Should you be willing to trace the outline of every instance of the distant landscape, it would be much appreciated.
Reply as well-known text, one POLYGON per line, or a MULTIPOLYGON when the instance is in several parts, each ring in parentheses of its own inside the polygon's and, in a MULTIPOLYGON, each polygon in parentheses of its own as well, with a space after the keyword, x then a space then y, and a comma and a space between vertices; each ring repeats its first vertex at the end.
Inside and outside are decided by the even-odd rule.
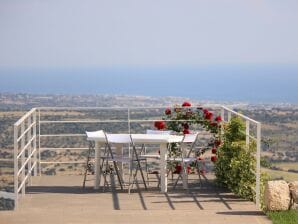
MULTIPOLYGON (((25 112, 34 107, 49 107, 53 106, 60 107, 125 107, 173 106, 187 100, 191 102, 195 105, 209 106, 215 104, 223 104, 248 116, 258 121, 262 122, 262 160, 263 170, 269 174, 273 179, 298 180, 298 141, 297 137, 298 129, 298 105, 286 103, 274 104, 253 104, 242 102, 220 102, 203 100, 201 101, 177 97, 159 97, 116 95, 55 95, 51 94, 47 95, 35 94, 17 94, 1 93, 0 98, 0 181, 1 190, 12 190, 13 182, 13 165, 12 161, 13 155, 13 125, 25 112)), ((46 164, 42 170, 43 174, 50 175, 57 175, 82 174, 82 165, 78 162, 85 161, 86 155, 86 150, 45 150, 40 153, 44 161, 66 161, 71 160, 78 163, 72 164, 46 164)), ((80 111, 75 110, 46 112, 42 115, 44 120, 59 119, 90 119, 107 118, 118 119, 122 117, 125 119, 126 114, 120 111, 107 114, 102 112, 94 111, 80 111)), ((66 137, 54 140, 45 137, 42 147, 88 147, 87 143, 84 138, 78 138, 74 140, 66 137)), ((60 133, 82 133, 86 130, 97 130, 99 127, 95 125, 65 125, 56 127, 60 133)), ((127 126, 124 124, 116 126, 109 124, 101 124, 106 130, 113 131, 127 131, 127 126)), ((147 116, 158 119, 162 116, 163 110, 148 110, 147 116)), ((132 130, 136 131, 148 128, 153 128, 151 123, 147 124, 136 124, 132 125, 132 130)), ((42 133, 50 133, 52 126, 48 125, 41 128, 42 133)), ((132 115, 139 118, 146 116, 136 112, 132 115)))

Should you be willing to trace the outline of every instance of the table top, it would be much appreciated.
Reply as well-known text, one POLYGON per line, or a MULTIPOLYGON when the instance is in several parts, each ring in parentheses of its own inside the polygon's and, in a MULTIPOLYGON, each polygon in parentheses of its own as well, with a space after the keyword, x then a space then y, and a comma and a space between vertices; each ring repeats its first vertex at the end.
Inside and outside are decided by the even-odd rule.
MULTIPOLYGON (((111 143, 118 143, 120 144, 131 143, 131 137, 134 143, 152 144, 157 143, 155 144, 169 143, 180 142, 183 140, 183 136, 179 135, 174 135, 154 134, 107 134, 108 141, 111 143)), ((87 140, 101 142, 105 142, 105 136, 103 132, 99 131, 97 132, 86 132, 87 136, 87 140)))

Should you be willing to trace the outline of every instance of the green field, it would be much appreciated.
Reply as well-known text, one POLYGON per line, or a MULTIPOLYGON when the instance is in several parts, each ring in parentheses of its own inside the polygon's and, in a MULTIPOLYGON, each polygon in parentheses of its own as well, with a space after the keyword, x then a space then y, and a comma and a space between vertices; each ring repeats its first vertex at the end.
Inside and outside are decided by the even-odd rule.
POLYGON ((272 212, 267 212, 268 217, 272 220, 273 224, 297 224, 298 222, 298 211, 296 210, 292 210, 290 211, 272 212))
POLYGON ((273 170, 265 168, 262 168, 262 172, 263 172, 269 175, 271 179, 283 179, 289 182, 293 181, 297 181, 298 179, 298 173, 293 173, 285 171, 273 170))
POLYGON ((298 170, 298 162, 276 162, 271 164, 273 165, 271 166, 275 166, 280 168, 286 171, 289 169, 293 169, 298 170))

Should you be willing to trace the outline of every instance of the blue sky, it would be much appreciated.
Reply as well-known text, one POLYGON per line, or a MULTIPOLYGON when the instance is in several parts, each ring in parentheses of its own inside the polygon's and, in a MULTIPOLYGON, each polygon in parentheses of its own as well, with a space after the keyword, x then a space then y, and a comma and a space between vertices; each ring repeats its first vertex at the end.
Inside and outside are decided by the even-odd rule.
POLYGON ((186 1, 176 0, 114 0, 85 0, 30 0, 24 1, 0 0, 0 68, 90 68, 124 66, 130 67, 181 66, 186 66, 238 64, 298 64, 298 0, 190 0, 186 1))

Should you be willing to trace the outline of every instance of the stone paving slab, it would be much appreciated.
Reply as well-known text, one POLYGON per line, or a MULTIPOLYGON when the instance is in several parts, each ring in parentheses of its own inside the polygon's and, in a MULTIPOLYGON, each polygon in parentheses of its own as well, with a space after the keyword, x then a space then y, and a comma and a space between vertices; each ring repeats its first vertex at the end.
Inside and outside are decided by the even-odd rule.
POLYGON ((91 185, 92 181, 88 183, 89 186, 84 190, 81 188, 82 176, 43 176, 33 178, 33 185, 28 188, 26 196, 20 200, 18 211, 8 211, 0 212, 0 224, 39 224, 43 223, 68 224, 86 223, 90 224, 107 223, 136 223, 140 224, 155 223, 215 223, 268 224, 272 222, 261 212, 256 210, 254 203, 239 198, 229 192, 214 186, 211 181, 204 180, 202 188, 197 188, 191 185, 189 191, 182 190, 179 186, 176 190, 171 190, 166 194, 160 193, 156 187, 156 183, 152 184, 148 191, 135 189, 130 195, 126 191, 115 189, 104 192, 101 190, 94 191, 91 185))

